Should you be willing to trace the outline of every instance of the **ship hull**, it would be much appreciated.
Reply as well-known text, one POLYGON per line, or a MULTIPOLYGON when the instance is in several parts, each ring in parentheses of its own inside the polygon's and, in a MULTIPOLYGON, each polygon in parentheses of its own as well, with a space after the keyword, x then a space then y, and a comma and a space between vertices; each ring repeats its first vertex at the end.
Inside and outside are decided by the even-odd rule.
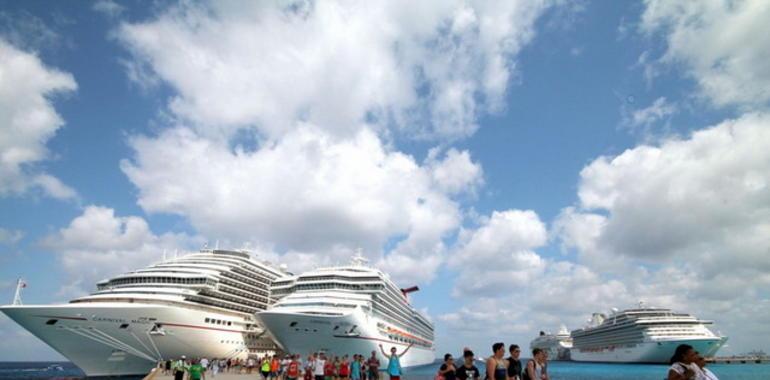
POLYGON ((726 340, 725 338, 714 338, 665 340, 639 343, 638 344, 622 346, 611 346, 594 349, 582 349, 577 347, 573 347, 570 352, 571 360, 583 362, 603 362, 626 363, 668 363, 677 346, 681 344, 688 344, 705 357, 713 357, 726 340))
MULTIPOLYGON (((394 340, 382 333, 377 324, 378 320, 365 314, 359 308, 352 313, 331 316, 325 315, 296 313, 272 310, 260 312, 257 317, 278 345, 286 351, 304 356, 318 351, 337 356, 359 354, 369 357, 372 351, 376 352, 383 369, 387 364, 387 359, 380 353, 379 344, 389 353, 390 347, 396 347, 398 353, 403 352, 409 344, 394 340)), ((405 355, 400 358, 401 367, 409 367, 429 364, 435 362, 435 350, 433 346, 413 345, 405 355)))
POLYGON ((178 306, 134 303, 77 303, 73 304, 42 306, 2 306, 0 310, 20 325, 74 363, 89 376, 114 376, 146 374, 159 360, 174 359, 184 355, 190 358, 247 358, 250 349, 264 348, 266 352, 272 352, 272 342, 265 336, 259 337, 256 331, 248 331, 231 326, 212 325, 204 322, 208 318, 232 321, 236 319, 234 315, 178 306))

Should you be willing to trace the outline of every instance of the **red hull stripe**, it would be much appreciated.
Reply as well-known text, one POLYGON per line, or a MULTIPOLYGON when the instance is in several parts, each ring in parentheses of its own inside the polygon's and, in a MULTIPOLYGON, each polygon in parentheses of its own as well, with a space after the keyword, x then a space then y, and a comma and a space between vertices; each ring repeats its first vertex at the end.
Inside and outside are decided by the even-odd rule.
POLYGON ((157 324, 164 326, 171 326, 187 328, 199 329, 219 331, 229 332, 236 333, 246 333, 245 331, 233 330, 217 328, 201 326, 190 325, 182 324, 167 323, 163 322, 157 322, 157 324))
POLYGON ((385 339, 370 337, 353 336, 343 335, 334 335, 335 338, 343 338, 360 339, 378 341, 389 343, 393 344, 408 345, 408 343, 389 340, 385 339))

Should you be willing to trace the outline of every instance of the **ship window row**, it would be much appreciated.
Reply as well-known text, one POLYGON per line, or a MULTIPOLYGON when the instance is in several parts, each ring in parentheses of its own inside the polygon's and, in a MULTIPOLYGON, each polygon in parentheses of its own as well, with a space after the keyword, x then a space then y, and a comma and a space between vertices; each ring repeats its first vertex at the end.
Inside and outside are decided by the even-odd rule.
POLYGON ((264 310, 264 307, 249 307, 240 303, 229 302, 224 300, 207 297, 195 296, 190 296, 185 298, 191 302, 218 307, 225 309, 248 313, 254 313, 260 310, 264 310))
POLYGON ((296 281, 301 282, 318 281, 335 280, 358 281, 381 281, 379 277, 374 276, 366 277, 355 277, 335 275, 325 275, 321 276, 305 276, 301 277, 296 281))
POLYGON ((232 280, 224 278, 220 280, 220 284, 224 284, 234 288, 240 289, 246 291, 251 294, 255 294, 267 297, 269 296, 269 292, 245 284, 232 280))
POLYGON ((293 291, 314 290, 339 289, 356 290, 372 290, 374 291, 382 289, 382 284, 354 284, 332 283, 320 283, 318 284, 299 284, 290 289, 287 289, 285 292, 289 293, 293 291))
POLYGON ((231 271, 222 273, 222 276, 253 286, 259 289, 264 289, 266 290, 270 288, 270 282, 262 280, 257 277, 252 275, 251 278, 248 274, 240 273, 244 271, 242 271, 231 270, 231 271))
POLYGON ((381 307, 377 312, 377 314, 392 323, 398 326, 403 326, 403 328, 412 333, 424 335, 431 335, 433 330, 432 327, 424 327, 414 323, 414 320, 410 319, 405 319, 399 316, 396 316, 390 313, 385 308, 385 312, 381 307))
POLYGON ((205 291, 200 294, 214 298, 222 299, 228 301, 240 304, 256 307, 260 309, 266 309, 267 303, 263 302, 259 302, 246 299, 242 297, 237 296, 222 292, 205 291))
POLYGON ((216 284, 215 280, 204 278, 190 278, 168 277, 131 277, 129 278, 124 278, 111 280, 107 283, 98 285, 98 290, 104 290, 114 286, 118 286, 134 284, 171 284, 194 285, 210 285, 212 286, 216 284))
POLYGON ((220 286, 219 289, 220 291, 235 295, 252 300, 267 304, 270 300, 268 298, 239 290, 233 287, 225 286, 220 286))
POLYGON ((209 318, 205 318, 205 323, 230 326, 232 325, 232 322, 230 321, 224 321, 219 319, 209 318))

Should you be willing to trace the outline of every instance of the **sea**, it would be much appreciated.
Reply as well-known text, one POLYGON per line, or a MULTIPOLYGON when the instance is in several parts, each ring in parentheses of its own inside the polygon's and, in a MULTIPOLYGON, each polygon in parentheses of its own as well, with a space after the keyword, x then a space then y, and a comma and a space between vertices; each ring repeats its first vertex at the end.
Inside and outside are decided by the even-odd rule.
MULTIPOLYGON (((549 363, 549 370, 552 380, 661 380, 666 378, 668 365, 632 364, 610 364, 567 362, 554 361, 549 363)), ((86 379, 82 371, 69 362, 0 362, 0 379, 86 379)), ((764 364, 714 364, 708 367, 722 380, 770 380, 770 364, 764 364)), ((406 369, 402 380, 432 380, 441 362, 435 364, 406 369)), ((141 378, 121 377, 122 380, 142 379, 141 378)))

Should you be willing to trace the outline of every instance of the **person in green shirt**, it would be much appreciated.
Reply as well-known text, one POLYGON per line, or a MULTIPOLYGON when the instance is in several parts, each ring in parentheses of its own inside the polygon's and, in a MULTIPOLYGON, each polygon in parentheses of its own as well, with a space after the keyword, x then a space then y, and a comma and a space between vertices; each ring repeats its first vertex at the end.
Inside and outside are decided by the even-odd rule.
POLYGON ((189 380, 198 380, 205 379, 205 368, 201 365, 199 360, 195 360, 193 364, 185 369, 189 374, 189 380))

